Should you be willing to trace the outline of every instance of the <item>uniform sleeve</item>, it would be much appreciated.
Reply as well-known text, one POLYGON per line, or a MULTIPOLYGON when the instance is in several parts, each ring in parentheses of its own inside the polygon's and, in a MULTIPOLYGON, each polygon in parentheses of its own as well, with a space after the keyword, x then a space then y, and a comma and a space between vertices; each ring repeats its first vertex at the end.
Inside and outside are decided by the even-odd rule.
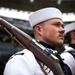
POLYGON ((75 60, 71 54, 67 52, 65 52, 61 54, 61 58, 65 59, 64 60, 64 64, 65 63, 68 65, 71 70, 72 74, 75 75, 75 70, 74 72, 75 68, 75 60))
POLYGON ((22 55, 19 53, 13 56, 7 63, 4 70, 4 74, 2 75, 34 75, 35 67, 35 63, 37 63, 35 59, 33 54, 29 51, 28 50, 24 50, 21 52, 25 54, 22 55))

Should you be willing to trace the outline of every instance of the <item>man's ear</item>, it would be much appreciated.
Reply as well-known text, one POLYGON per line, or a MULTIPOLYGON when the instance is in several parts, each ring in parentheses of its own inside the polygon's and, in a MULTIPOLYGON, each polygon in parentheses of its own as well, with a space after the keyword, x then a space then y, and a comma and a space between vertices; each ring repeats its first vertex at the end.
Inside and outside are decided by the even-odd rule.
POLYGON ((73 33, 74 37, 75 35, 75 30, 73 33))
POLYGON ((75 32, 71 32, 71 36, 75 36, 75 32))
POLYGON ((41 26, 40 25, 37 25, 36 24, 35 29, 37 32, 37 33, 41 34, 42 30, 41 26))

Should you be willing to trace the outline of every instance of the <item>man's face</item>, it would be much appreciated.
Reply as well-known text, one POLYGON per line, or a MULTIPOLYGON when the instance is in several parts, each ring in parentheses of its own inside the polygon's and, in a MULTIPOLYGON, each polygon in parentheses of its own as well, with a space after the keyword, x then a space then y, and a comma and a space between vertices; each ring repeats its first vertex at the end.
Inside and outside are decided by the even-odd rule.
POLYGON ((59 19, 52 19, 47 21, 46 22, 45 20, 44 25, 40 26, 41 28, 39 33, 40 33, 43 43, 44 42, 50 45, 54 45, 55 46, 63 44, 64 38, 64 30, 63 26, 64 26, 62 21, 59 19))

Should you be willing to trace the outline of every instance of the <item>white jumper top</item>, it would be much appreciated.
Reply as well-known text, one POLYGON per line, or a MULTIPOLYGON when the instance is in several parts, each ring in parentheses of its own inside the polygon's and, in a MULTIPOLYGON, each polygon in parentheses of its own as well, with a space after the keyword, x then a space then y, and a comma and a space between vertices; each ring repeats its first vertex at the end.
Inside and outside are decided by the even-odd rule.
MULTIPOLYGON (((17 53, 12 56, 7 63, 5 68, 4 73, 3 75, 45 75, 43 71, 41 70, 40 66, 34 56, 32 52, 26 49, 24 49, 24 50, 17 53)), ((44 67, 46 70, 47 73, 48 71, 48 75, 53 75, 52 71, 50 71, 50 69, 45 66, 44 67)))
POLYGON ((68 52, 66 51, 75 51, 72 47, 67 46, 65 47, 66 49, 61 55, 61 56, 64 60, 64 64, 65 62, 69 67, 71 69, 72 75, 75 75, 75 58, 68 52))

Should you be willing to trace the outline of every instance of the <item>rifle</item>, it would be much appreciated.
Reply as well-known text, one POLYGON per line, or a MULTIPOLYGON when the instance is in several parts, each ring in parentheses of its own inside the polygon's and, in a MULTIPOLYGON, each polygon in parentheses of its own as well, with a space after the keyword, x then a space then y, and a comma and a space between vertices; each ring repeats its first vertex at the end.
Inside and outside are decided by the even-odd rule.
POLYGON ((53 55, 53 51, 52 50, 48 52, 48 51, 45 47, 40 44, 34 39, 26 33, 21 30, 18 28, 12 25, 12 24, 1 18, 0 19, 0 24, 8 33, 9 35, 10 33, 10 37, 11 36, 20 44, 25 48, 26 48, 32 52, 39 61, 40 61, 53 71, 54 75, 64 75, 64 74, 58 62, 60 60, 58 58, 53 55))

